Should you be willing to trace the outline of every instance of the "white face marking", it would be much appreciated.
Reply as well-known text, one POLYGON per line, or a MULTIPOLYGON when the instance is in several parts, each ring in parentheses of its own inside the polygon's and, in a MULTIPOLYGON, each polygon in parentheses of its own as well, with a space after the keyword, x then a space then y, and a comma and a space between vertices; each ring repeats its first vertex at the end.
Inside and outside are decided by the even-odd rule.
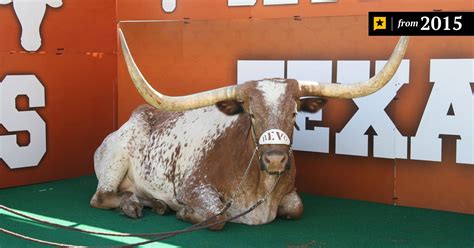
POLYGON ((270 112, 270 116, 278 116, 280 111, 281 111, 281 102, 285 99, 282 99, 287 90, 287 84, 281 83, 276 82, 268 80, 262 80, 264 81, 259 81, 257 85, 257 89, 262 92, 262 94, 264 97, 265 102, 270 112))
POLYGON ((302 85, 319 85, 320 83, 313 81, 298 80, 298 83, 302 85))

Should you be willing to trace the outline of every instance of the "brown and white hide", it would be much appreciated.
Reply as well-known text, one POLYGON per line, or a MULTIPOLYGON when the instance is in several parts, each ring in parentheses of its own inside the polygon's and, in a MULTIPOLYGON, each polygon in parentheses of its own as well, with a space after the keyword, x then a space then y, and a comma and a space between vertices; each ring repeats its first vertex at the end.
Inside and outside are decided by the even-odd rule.
MULTIPOLYGON (((255 149, 255 141, 251 127, 253 122, 256 139, 269 129, 279 129, 292 138, 294 120, 297 110, 305 103, 312 113, 320 108, 322 99, 313 102, 300 100, 298 82, 294 80, 270 79, 249 82, 242 86, 245 98, 241 101, 222 102, 212 106, 181 112, 162 112, 148 105, 143 105, 136 109, 129 120, 118 130, 107 137, 95 153, 95 170, 99 181, 97 190, 91 201, 91 205, 98 208, 121 208, 124 213, 132 217, 142 217, 142 206, 149 206, 162 215, 169 208, 176 211, 177 217, 194 223, 202 221, 220 211, 235 192, 239 192, 230 208, 220 219, 240 213, 246 210, 267 193, 277 178, 273 170, 281 174, 280 180, 266 202, 248 214, 233 221, 252 225, 268 223, 278 216, 286 218, 299 218, 303 212, 303 205, 295 190, 295 169, 293 157, 288 145, 265 145, 261 146, 240 189, 239 184, 255 149), (286 155, 285 168, 277 166, 264 168, 259 157, 270 151, 278 151, 286 155)), ((223 225, 215 225, 213 229, 221 229, 223 225)), ((266 163, 273 166, 270 157, 266 163)))

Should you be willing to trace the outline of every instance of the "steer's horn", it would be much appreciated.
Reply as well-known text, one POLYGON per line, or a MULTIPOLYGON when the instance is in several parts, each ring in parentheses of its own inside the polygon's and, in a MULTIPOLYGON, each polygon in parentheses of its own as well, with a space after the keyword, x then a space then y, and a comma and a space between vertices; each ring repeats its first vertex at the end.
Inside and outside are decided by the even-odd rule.
POLYGON ((220 101, 229 100, 238 100, 238 86, 230 86, 185 96, 180 96, 176 97, 164 95, 154 89, 146 80, 138 68, 133 59, 121 29, 118 29, 122 50, 128 69, 128 70, 133 82, 141 95, 149 104, 161 110, 168 111, 183 111, 212 105, 220 101))
POLYGON ((368 80, 368 81, 350 84, 330 84, 332 83, 321 84, 314 82, 299 82, 301 96, 317 96, 335 98, 341 98, 348 99, 366 96, 375 92, 383 87, 393 76, 397 70, 403 58, 410 38, 406 36, 402 36, 399 40, 390 58, 381 71, 368 80))

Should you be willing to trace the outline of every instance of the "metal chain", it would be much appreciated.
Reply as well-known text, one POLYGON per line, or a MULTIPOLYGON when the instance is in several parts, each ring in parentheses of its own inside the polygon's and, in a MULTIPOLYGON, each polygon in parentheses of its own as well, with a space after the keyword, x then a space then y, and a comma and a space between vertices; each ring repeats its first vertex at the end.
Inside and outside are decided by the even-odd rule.
POLYGON ((236 192, 235 190, 231 197, 231 201, 233 201, 236 196, 240 193, 243 183, 248 175, 248 173, 253 162, 255 156, 258 150, 258 149, 257 145, 256 148, 255 148, 251 158, 243 175, 242 176, 240 181, 237 187, 237 188, 236 192))
POLYGON ((230 200, 225 203, 223 207, 219 212, 219 213, 211 217, 204 221, 203 222, 207 221, 212 218, 212 219, 223 214, 224 214, 224 212, 228 210, 234 202, 235 201, 235 197, 239 194, 242 188, 243 183, 247 177, 251 166, 254 160, 256 154, 259 149, 259 145, 255 138, 255 132, 253 127, 253 123, 251 121, 250 128, 253 135, 253 139, 255 147, 253 153, 244 173, 241 178, 236 191, 231 195, 230 200))
POLYGON ((278 173, 278 177, 277 178, 273 184, 270 190, 268 192, 267 190, 266 196, 265 194, 263 198, 261 198, 261 201, 265 202, 268 198, 268 196, 272 193, 273 193, 274 190, 276 186, 280 179, 281 175, 281 173, 278 173))

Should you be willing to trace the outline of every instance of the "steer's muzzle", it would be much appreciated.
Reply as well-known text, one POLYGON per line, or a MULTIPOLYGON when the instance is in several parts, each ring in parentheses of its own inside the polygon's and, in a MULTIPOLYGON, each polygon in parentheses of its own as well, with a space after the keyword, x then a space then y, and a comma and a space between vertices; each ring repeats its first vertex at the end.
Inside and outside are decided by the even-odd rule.
POLYGON ((268 151, 263 151, 260 157, 260 162, 261 170, 263 170, 269 173, 270 174, 280 174, 287 170, 289 170, 291 166, 291 159, 287 151, 273 150, 266 150, 268 151))

